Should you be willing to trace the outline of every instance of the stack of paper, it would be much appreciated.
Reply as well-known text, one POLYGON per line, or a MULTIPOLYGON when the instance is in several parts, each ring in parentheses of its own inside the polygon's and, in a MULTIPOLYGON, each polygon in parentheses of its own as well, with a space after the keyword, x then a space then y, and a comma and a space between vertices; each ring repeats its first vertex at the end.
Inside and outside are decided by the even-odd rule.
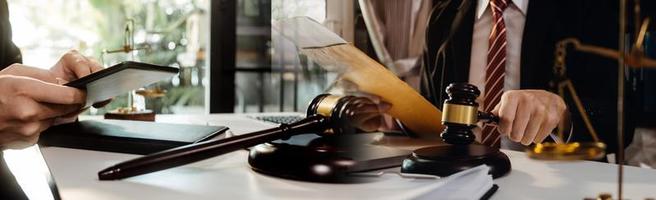
POLYGON ((310 183, 304 182, 300 184, 273 178, 258 184, 258 189, 266 191, 267 199, 308 199, 321 200, 348 199, 405 200, 413 199, 468 200, 472 200, 485 199, 486 193, 492 189, 494 184, 492 176, 488 174, 489 167, 484 165, 463 171, 448 177, 441 177, 427 178, 423 175, 402 174, 403 177, 398 175, 398 169, 373 178, 371 182, 354 184, 330 184, 310 183))
POLYGON ((456 199, 460 200, 473 199, 480 199, 490 191, 494 185, 492 176, 488 174, 489 168, 488 166, 483 165, 478 167, 458 173, 443 179, 443 184, 432 187, 427 187, 428 191, 426 193, 418 194, 415 199, 456 199))

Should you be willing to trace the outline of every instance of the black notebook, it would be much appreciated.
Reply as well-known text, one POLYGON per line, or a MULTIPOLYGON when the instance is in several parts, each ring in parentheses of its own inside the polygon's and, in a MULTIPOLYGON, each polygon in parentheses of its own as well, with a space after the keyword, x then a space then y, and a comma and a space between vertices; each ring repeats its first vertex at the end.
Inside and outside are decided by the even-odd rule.
POLYGON ((120 120, 87 120, 78 122, 51 127, 42 133, 39 140, 39 144, 45 146, 52 146, 83 149, 136 154, 148 154, 180 146, 222 137, 224 132, 229 128, 221 126, 211 126, 191 125, 173 124, 149 122, 120 120))

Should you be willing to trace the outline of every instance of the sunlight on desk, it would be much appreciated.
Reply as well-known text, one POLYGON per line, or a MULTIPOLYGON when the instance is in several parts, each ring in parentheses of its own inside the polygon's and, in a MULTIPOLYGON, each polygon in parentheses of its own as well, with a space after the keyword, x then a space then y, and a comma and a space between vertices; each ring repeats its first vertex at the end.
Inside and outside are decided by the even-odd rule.
POLYGON ((4 159, 12 174, 13 174, 24 193, 30 199, 54 200, 55 198, 49 184, 54 180, 50 180, 50 172, 46 163, 37 145, 36 145, 20 150, 4 150, 4 159))

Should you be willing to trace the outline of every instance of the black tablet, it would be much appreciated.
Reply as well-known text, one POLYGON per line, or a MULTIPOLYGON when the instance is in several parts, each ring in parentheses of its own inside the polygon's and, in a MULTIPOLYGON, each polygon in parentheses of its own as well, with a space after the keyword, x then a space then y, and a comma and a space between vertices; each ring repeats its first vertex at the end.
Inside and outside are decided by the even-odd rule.
POLYGON ((64 85, 86 90, 87 92, 86 106, 92 105, 94 103, 106 100, 111 98, 159 81, 167 79, 173 76, 179 72, 178 68, 150 64, 144 63, 127 61, 88 75, 79 79, 69 82, 64 85))

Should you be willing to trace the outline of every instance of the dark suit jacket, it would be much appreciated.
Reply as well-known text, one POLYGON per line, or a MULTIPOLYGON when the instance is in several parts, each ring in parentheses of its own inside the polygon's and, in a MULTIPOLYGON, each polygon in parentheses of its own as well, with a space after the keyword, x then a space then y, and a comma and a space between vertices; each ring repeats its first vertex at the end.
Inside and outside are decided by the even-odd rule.
POLYGON ((17 63, 21 63, 22 59, 21 54, 19 50, 12 41, 12 35, 11 26, 9 20, 8 6, 6 1, 0 1, 0 70, 12 64, 17 63))
MULTIPOLYGON (((586 43, 617 49, 618 33, 618 12, 617 1, 607 0, 530 0, 528 7, 522 44, 521 63, 521 88, 551 90, 550 83, 553 79, 553 64, 555 44, 562 39, 568 37, 575 37, 586 43)), ((472 0, 470 8, 459 10, 462 0, 436 0, 434 6, 444 6, 444 10, 440 15, 439 8, 433 13, 427 31, 427 46, 424 58, 423 69, 422 94, 434 104, 440 106, 446 96, 444 89, 451 82, 468 82, 473 27, 477 0, 472 0), (436 55, 439 47, 445 41, 454 19, 458 12, 464 13, 462 22, 446 47, 445 56, 441 57, 436 55)), ((613 60, 569 50, 567 58, 568 75, 572 80, 601 139, 608 144, 608 150, 613 153, 617 148, 616 108, 617 102, 617 62, 613 60)), ((591 140, 572 102, 566 99, 573 118, 576 140, 591 140)), ((630 108, 627 112, 627 130, 626 145, 632 139, 633 125, 630 116, 635 111, 630 108)), ((631 94, 627 94, 627 98, 631 98, 631 94)))

